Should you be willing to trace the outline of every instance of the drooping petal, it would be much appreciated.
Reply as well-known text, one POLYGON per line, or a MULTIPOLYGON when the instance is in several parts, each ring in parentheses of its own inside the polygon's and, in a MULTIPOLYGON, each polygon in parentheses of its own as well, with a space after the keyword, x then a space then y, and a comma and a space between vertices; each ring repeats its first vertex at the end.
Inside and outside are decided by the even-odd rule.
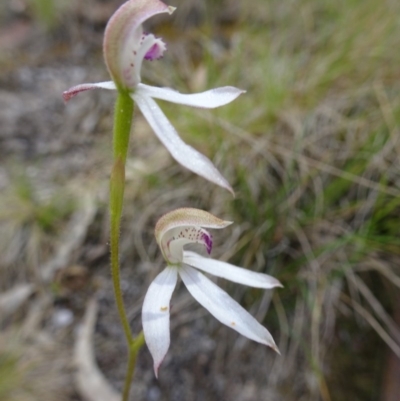
POLYGON ((193 94, 182 94, 170 88, 163 88, 155 87, 143 84, 139 84, 135 92, 139 95, 148 96, 155 98, 189 106, 203 108, 216 108, 227 104, 233 101, 241 94, 246 92, 237 88, 229 86, 212 89, 204 92, 193 94))
POLYGON ((235 330, 246 337, 257 342, 267 345, 279 353, 278 349, 269 331, 263 326, 241 306, 224 291, 198 271, 187 265, 183 265, 179 272, 182 279, 187 288, 194 298, 215 317, 222 323, 235 330))
POLYGON ((81 92, 90 90, 95 89, 99 89, 115 90, 116 86, 113 81, 106 81, 108 82, 93 83, 89 83, 77 85, 72 87, 63 93, 63 97, 64 101, 68 101, 72 98, 79 94, 81 92))
POLYGON ((269 275, 257 272, 250 271, 250 270, 238 267, 225 262, 216 260, 214 259, 206 258, 194 252, 188 251, 184 251, 183 263, 184 263, 201 270, 213 275, 219 277, 238 283, 257 288, 271 289, 277 287, 283 287, 281 283, 275 278, 269 275))
POLYGON ((149 97, 140 95, 133 93, 132 97, 156 134, 175 160, 186 168, 208 180, 228 190, 233 194, 233 190, 229 184, 209 159, 190 146, 184 143, 172 125, 159 107, 153 99, 149 97))
MULTIPOLYGON (((140 48, 142 39, 142 31, 141 24, 149 18, 160 13, 167 13, 171 14, 175 8, 167 5, 159 0, 129 0, 120 6, 110 19, 107 25, 104 38, 103 47, 105 61, 110 74, 117 85, 123 88, 132 88, 139 82, 138 69, 133 65, 136 60, 136 54, 140 48)), ((146 52, 152 47, 153 43, 146 52)))
POLYGON ((170 300, 177 282, 177 267, 166 267, 153 281, 149 287, 145 297, 142 309, 142 322, 145 339, 147 345, 153 358, 155 374, 157 378, 159 368, 168 350, 170 343, 170 300))

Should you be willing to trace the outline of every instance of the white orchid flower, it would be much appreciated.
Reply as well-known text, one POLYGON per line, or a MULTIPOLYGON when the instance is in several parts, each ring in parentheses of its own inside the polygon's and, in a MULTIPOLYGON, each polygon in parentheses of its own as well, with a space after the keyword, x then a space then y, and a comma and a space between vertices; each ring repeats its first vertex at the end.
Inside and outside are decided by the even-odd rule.
POLYGON ((279 353, 278 349, 269 331, 264 327, 241 306, 224 291, 202 274, 199 270, 238 283, 258 288, 270 289, 282 286, 278 280, 266 274, 255 272, 220 261, 204 257, 199 254, 184 249, 185 245, 194 243, 203 245, 209 254, 212 248, 212 237, 204 228, 219 229, 229 226, 231 222, 222 220, 204 211, 191 208, 183 208, 172 211, 163 216, 158 222, 155 229, 155 236, 168 266, 153 280, 145 296, 142 311, 142 318, 143 330, 146 342, 154 361, 154 370, 157 377, 159 367, 167 353, 170 343, 170 300, 179 275, 193 297, 216 318, 222 323, 232 328, 241 334, 250 339, 270 347, 279 353))
POLYGON ((69 100, 80 92, 98 88, 128 92, 143 114, 158 137, 176 161, 193 172, 234 193, 229 184, 209 159, 190 146, 183 142, 176 131, 157 104, 154 98, 190 106, 204 108, 215 108, 229 103, 238 97, 244 91, 230 86, 222 87, 195 94, 182 94, 169 88, 152 87, 141 83, 140 73, 143 61, 161 58, 166 48, 165 42, 151 34, 143 34, 142 22, 155 15, 162 13, 171 13, 176 9, 158 0, 129 0, 118 9, 108 22, 105 33, 103 47, 105 62, 113 81, 94 83, 88 83, 75 86, 64 92, 63 96, 65 101, 69 100))

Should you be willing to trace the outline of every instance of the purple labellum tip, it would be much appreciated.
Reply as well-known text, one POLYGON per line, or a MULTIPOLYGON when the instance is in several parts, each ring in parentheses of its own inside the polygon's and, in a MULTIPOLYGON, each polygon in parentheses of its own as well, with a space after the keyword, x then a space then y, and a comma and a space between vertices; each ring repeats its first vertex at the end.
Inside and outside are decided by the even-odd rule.
POLYGON ((159 49, 157 44, 155 43, 145 55, 144 58, 147 60, 151 60, 151 61, 159 57, 160 53, 159 49))
POLYGON ((161 58, 166 49, 166 46, 164 42, 160 38, 156 38, 152 35, 154 39, 154 43, 151 47, 146 53, 144 57, 144 59, 149 60, 153 60, 161 58))
POLYGON ((212 236, 204 233, 202 236, 202 240, 203 239, 206 246, 206 247, 208 254, 210 254, 212 249, 213 242, 212 240, 212 236))

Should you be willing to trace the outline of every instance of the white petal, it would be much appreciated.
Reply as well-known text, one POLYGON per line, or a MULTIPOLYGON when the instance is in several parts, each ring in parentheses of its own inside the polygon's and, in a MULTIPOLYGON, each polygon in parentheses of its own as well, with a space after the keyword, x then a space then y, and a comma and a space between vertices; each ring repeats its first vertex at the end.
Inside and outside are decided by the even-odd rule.
POLYGON ((135 93, 131 96, 138 106, 158 137, 176 161, 193 172, 218 185, 228 190, 233 194, 233 190, 229 184, 209 159, 190 146, 184 143, 172 125, 159 107, 153 99, 147 96, 142 96, 135 93))
POLYGON ((155 278, 149 287, 145 297, 142 309, 142 320, 143 330, 146 342, 154 361, 154 370, 157 378, 159 367, 163 360, 168 350, 170 343, 170 330, 169 326, 170 312, 170 300, 177 281, 177 267, 167 267, 155 278))
POLYGON ((72 87, 63 93, 63 97, 65 101, 67 101, 81 92, 98 88, 110 90, 114 90, 117 88, 116 87, 113 81, 106 81, 108 82, 92 83, 88 83, 77 85, 73 87, 72 87))
POLYGON ((275 278, 269 275, 238 267, 225 262, 204 257, 194 252, 188 251, 184 251, 183 263, 187 264, 193 267, 197 268, 215 276, 219 277, 238 283, 257 288, 269 289, 277 287, 283 287, 281 283, 275 278))
POLYGON ((187 265, 183 265, 179 272, 182 279, 192 296, 215 317, 222 323, 233 329, 252 340, 269 346, 279 352, 271 335, 265 327, 264 327, 241 306, 225 292, 207 278, 201 273, 187 265))
POLYGON ((171 102, 195 107, 206 108, 214 108, 225 105, 233 101, 241 94, 246 92, 237 88, 229 86, 212 89, 201 93, 191 94, 182 94, 170 88, 163 88, 150 86, 143 84, 139 84, 135 92, 139 95, 147 96, 171 102))

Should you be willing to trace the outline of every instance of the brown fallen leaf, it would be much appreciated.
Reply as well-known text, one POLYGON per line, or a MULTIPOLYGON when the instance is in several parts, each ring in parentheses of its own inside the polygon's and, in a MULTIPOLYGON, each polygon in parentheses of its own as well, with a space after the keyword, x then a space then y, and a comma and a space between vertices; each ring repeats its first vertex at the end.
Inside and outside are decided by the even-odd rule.
POLYGON ((99 369, 95 361, 92 338, 95 325, 96 317, 98 308, 96 300, 92 299, 88 304, 82 324, 77 333, 74 351, 74 359, 77 370, 75 376, 75 381, 78 392, 84 401, 121 401, 121 396, 110 384, 99 369))
POLYGON ((1 320, 5 319, 10 316, 20 307, 24 304, 33 293, 35 289, 32 284, 21 284, 17 285, 8 291, 0 295, 0 318, 1 320))

